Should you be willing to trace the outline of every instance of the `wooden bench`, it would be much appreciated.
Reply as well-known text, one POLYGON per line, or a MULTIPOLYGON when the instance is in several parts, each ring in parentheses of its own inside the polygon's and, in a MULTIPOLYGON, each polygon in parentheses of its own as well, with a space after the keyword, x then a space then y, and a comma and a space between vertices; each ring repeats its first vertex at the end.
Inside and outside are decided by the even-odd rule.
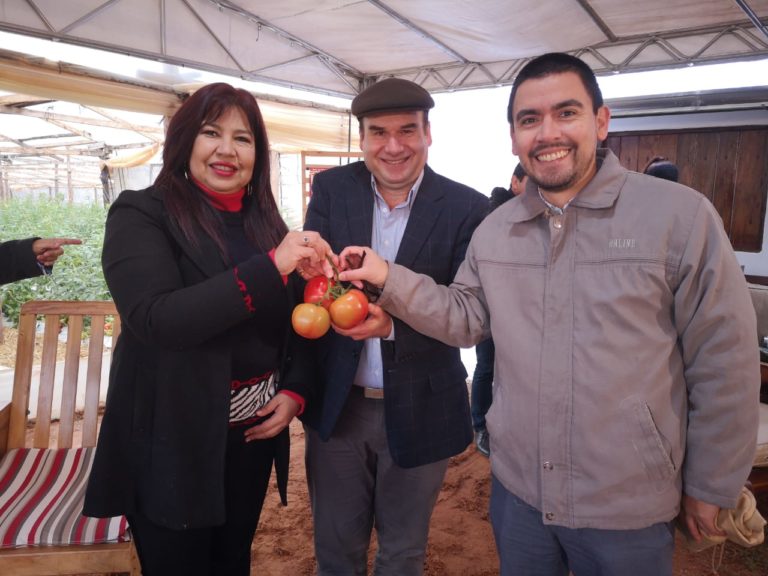
POLYGON ((75 302, 31 301, 22 305, 11 403, 0 409, 0 517, 0 575, 31 576, 105 573, 141 574, 135 547, 127 535, 120 535, 111 543, 86 543, 108 538, 117 529, 125 528, 125 518, 103 520, 89 519, 81 515, 82 505, 76 498, 82 498, 98 434, 100 390, 107 385, 101 378, 106 318, 112 317, 112 338, 115 343, 120 333, 120 319, 112 302, 75 302), (36 412, 33 419, 29 418, 30 399, 33 392, 33 371, 37 316, 45 318, 36 412), (48 529, 62 513, 51 511, 67 509, 64 504, 57 504, 65 495, 72 495, 68 504, 79 527, 66 530, 48 529), (68 330, 62 378, 55 379, 59 333, 64 321, 68 330), (77 406, 78 378, 81 362, 87 366, 84 382, 84 405, 81 418, 77 406), (52 434, 53 406, 60 385, 60 393, 58 434, 52 434), (90 320, 90 333, 87 360, 81 360, 81 342, 90 320), (63 539, 66 544, 13 546, 22 541, 29 543, 34 537, 53 542, 63 539), (26 514, 45 516, 45 521, 30 521, 27 527, 26 514), (30 496, 27 485, 34 481, 39 483, 30 496), (82 434, 75 434, 76 425, 82 424, 82 434), (71 479, 80 477, 80 486, 76 487, 71 479))

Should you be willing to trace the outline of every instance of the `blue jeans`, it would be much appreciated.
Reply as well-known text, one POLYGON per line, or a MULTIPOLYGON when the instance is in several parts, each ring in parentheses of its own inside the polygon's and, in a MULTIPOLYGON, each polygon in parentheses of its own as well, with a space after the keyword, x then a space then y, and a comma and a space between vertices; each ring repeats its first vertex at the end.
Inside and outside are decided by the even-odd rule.
POLYGON ((486 428, 485 416, 492 402, 492 386, 494 375, 494 369, 495 347, 492 338, 487 338, 476 345, 476 353, 477 361, 473 375, 471 387, 471 415, 473 428, 477 431, 486 428))
POLYGON ((633 530, 606 530, 587 528, 575 529, 543 524, 541 512, 521 500, 505 489, 493 475, 490 508, 490 515, 500 562, 500 576, 567 576, 570 570, 574 576, 671 576, 674 541, 673 522, 658 523, 646 528, 633 530))

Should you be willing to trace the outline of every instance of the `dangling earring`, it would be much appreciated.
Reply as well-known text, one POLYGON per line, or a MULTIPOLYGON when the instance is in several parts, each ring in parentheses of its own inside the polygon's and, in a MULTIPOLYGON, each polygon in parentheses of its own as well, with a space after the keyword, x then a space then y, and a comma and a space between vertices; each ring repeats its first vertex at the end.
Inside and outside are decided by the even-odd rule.
POLYGON ((247 196, 251 196, 253 192, 252 187, 252 182, 251 183, 250 181, 246 187, 246 194, 247 196))

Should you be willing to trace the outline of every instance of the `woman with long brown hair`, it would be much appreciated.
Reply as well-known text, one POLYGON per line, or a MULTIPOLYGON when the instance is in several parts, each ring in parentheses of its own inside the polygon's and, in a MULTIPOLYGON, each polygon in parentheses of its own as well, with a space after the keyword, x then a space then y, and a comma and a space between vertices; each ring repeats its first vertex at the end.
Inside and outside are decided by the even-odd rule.
POLYGON ((169 122, 161 169, 154 185, 142 191, 123 191, 108 213, 102 261, 106 280, 124 324, 114 353, 107 404, 86 497, 85 514, 99 517, 126 514, 135 540, 144 576, 195 575, 249 575, 251 546, 274 463, 281 497, 285 501, 290 421, 301 412, 311 392, 313 371, 310 343, 294 336, 289 317, 303 285, 295 271, 299 266, 321 272, 331 248, 314 232, 289 232, 278 211, 270 185, 269 145, 257 102, 249 92, 221 83, 205 86, 188 98, 169 122))

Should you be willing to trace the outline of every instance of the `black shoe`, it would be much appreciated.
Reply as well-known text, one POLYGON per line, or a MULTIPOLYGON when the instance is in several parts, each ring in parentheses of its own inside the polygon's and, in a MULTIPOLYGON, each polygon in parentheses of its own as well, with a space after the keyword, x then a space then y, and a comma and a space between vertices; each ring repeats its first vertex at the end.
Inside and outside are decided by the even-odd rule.
POLYGON ((475 432, 475 445, 478 452, 487 457, 491 456, 490 455, 490 440, 489 435, 486 429, 482 429, 475 432))

